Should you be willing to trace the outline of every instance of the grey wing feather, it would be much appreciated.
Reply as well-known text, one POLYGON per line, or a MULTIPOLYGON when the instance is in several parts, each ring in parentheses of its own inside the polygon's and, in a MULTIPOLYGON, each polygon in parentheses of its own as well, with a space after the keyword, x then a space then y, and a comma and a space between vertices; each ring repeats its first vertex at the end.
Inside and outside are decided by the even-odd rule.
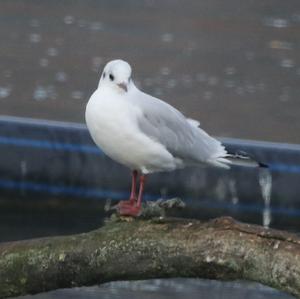
POLYGON ((191 163, 208 162, 214 164, 214 160, 220 157, 224 157, 226 155, 226 151, 219 141, 211 137, 204 131, 198 127, 196 121, 191 121, 173 107, 166 103, 158 99, 141 92, 131 99, 142 111, 142 115, 138 120, 139 127, 146 135, 164 145, 173 156, 191 163))

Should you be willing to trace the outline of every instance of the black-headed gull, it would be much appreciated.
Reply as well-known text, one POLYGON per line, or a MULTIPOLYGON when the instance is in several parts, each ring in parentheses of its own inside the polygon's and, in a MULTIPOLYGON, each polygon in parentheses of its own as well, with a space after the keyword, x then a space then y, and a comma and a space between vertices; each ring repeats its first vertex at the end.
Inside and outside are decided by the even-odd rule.
POLYGON ((229 168, 231 164, 247 164, 255 166, 260 166, 257 162, 244 155, 233 155, 228 153, 220 142, 209 135, 199 127, 199 122, 185 117, 181 112, 165 102, 140 91, 135 85, 131 77, 132 71, 131 66, 123 60, 113 60, 106 65, 101 76, 98 87, 89 100, 87 105, 85 114, 87 126, 94 141, 106 154, 114 160, 132 169, 132 186, 129 200, 121 201, 118 205, 118 212, 122 215, 138 216, 140 214, 145 178, 147 174, 155 172, 170 171, 190 165, 206 165, 229 168), (136 196, 136 182, 138 173, 140 173, 140 186, 138 196, 136 196))

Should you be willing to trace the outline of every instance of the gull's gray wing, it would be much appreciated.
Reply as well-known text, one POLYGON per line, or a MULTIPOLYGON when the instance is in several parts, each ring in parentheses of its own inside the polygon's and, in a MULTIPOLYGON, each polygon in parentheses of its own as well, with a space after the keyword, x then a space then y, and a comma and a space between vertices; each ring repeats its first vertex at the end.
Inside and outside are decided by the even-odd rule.
POLYGON ((206 162, 214 162, 211 160, 226 156, 226 151, 219 141, 211 137, 204 131, 198 127, 199 123, 196 121, 185 118, 183 114, 173 107, 165 102, 137 90, 137 92, 130 96, 129 101, 140 109, 141 114, 138 118, 138 126, 143 133, 165 146, 168 151, 175 157, 179 158, 187 162, 193 163, 206 162))

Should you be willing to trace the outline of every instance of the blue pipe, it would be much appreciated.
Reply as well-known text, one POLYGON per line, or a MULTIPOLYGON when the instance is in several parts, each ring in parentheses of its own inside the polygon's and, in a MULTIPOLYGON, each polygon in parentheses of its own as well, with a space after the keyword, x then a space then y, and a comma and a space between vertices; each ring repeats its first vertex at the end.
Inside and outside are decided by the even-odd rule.
MULTIPOLYGON (((101 155, 103 156, 104 154, 97 146, 93 145, 86 145, 73 143, 53 142, 55 141, 21 138, 0 136, 0 145, 7 145, 19 147, 28 147, 40 149, 53 150, 59 151, 78 152, 90 154, 101 155)), ((300 173, 300 165, 285 164, 279 163, 269 163, 269 169, 275 172, 296 173, 300 173)))

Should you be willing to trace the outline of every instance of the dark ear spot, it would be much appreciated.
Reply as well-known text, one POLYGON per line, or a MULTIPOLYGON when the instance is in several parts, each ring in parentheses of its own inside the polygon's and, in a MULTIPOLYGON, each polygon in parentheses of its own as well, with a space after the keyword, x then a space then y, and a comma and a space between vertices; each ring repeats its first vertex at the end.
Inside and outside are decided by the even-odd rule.
POLYGON ((109 77, 112 82, 114 80, 114 76, 111 74, 110 73, 109 77))
POLYGON ((104 79, 106 75, 106 74, 104 71, 103 76, 104 79))

